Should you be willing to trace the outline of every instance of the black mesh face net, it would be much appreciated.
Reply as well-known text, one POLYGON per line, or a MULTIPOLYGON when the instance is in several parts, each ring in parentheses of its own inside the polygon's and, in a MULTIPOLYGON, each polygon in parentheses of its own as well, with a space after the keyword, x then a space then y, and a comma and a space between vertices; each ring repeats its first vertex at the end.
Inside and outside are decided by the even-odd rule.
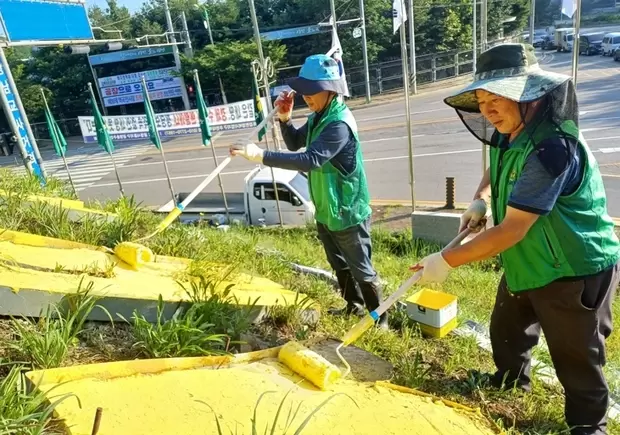
MULTIPOLYGON (((563 84, 557 87, 538 100, 542 103, 536 109, 537 113, 526 123, 526 116, 530 113, 526 112, 533 109, 525 103, 520 104, 522 121, 525 125, 532 136, 538 124, 546 120, 550 122, 559 128, 566 121, 573 121, 575 126, 579 127, 579 112, 575 89, 572 81, 568 80, 563 84)), ((488 145, 497 145, 496 141, 497 135, 494 127, 479 111, 475 112, 470 112, 457 109, 455 110, 468 130, 480 141, 488 145)), ((563 137, 569 136, 563 132, 559 134, 563 137)))

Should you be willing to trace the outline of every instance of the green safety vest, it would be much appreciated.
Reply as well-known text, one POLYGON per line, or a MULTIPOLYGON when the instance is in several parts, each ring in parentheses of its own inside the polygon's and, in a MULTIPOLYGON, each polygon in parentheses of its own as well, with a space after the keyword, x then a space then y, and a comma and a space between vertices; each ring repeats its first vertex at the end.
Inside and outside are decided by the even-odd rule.
POLYGON ((578 140, 578 144, 586 158, 583 177, 576 191, 569 195, 561 195, 549 215, 539 217, 523 239, 500 255, 509 289, 514 292, 542 287, 561 277, 576 277, 595 274, 615 264, 620 256, 620 243, 614 231, 614 224, 607 211, 606 195, 598 164, 574 122, 566 120, 559 128, 544 120, 536 129, 532 139, 526 128, 509 147, 502 150, 500 146, 492 146, 490 150, 490 174, 492 193, 492 211, 495 225, 499 225, 506 215, 507 203, 515 182, 520 176, 527 158, 534 150, 534 145, 547 138, 560 135, 568 136, 578 140))
POLYGON ((371 215, 371 211, 369 194, 361 150, 361 146, 357 132, 357 124, 349 108, 337 96, 332 101, 316 125, 313 125, 317 114, 313 113, 308 117, 306 148, 310 148, 312 143, 329 123, 337 121, 343 121, 348 125, 354 136, 356 144, 356 163, 354 171, 348 175, 343 175, 330 161, 308 173, 310 195, 316 209, 315 219, 332 231, 340 231, 362 223, 371 215))

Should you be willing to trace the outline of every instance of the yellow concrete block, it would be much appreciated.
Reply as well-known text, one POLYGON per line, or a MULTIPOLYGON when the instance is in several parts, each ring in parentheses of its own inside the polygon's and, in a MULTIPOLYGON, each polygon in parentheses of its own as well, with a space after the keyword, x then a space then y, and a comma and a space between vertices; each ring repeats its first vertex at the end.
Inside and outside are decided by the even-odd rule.
POLYGON ((57 417, 63 420, 70 435, 90 435, 96 408, 101 407, 103 411, 99 435, 187 435, 218 434, 216 416, 224 429, 231 428, 242 434, 252 433, 252 418, 259 399, 256 424, 259 432, 269 431, 282 401, 286 398, 274 433, 292 433, 320 405, 327 401, 309 421, 303 433, 338 435, 452 435, 490 435, 496 433, 493 423, 467 407, 411 390, 382 382, 366 384, 344 379, 334 384, 333 392, 308 387, 304 380, 277 360, 278 348, 259 353, 237 355, 224 361, 219 357, 129 361, 80 367, 69 367, 27 373, 28 379, 51 399, 67 394, 78 396, 65 399, 56 408, 57 417), (284 432, 289 408, 293 409, 289 431, 284 432))
MULTIPOLYGON (((191 262, 187 259, 159 256, 155 256, 152 262, 144 263, 137 271, 104 248, 13 231, 4 231, 0 229, 0 251, 5 262, 15 264, 9 268, 3 268, 0 274, 0 286, 18 291, 22 289, 34 290, 54 294, 70 294, 76 291, 82 277, 80 273, 87 271, 99 270, 106 273, 110 272, 111 277, 89 276, 86 282, 93 281, 93 294, 105 297, 110 297, 157 301, 159 294, 167 302, 175 302, 187 300, 187 296, 176 280, 184 273, 191 262)), ((269 279, 238 272, 229 280, 222 280, 214 291, 222 291, 232 284, 231 296, 241 305, 250 304, 258 300, 257 306, 290 305, 295 303, 296 293, 269 279)), ((224 265, 213 263, 213 271, 223 270, 224 265)), ((315 308, 315 302, 309 307, 315 308)))

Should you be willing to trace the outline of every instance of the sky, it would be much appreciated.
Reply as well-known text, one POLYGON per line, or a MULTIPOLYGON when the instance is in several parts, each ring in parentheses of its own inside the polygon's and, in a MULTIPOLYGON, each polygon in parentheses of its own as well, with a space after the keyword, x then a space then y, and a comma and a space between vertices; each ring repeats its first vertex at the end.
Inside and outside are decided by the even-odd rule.
MULTIPOLYGON (((119 5, 127 7, 131 13, 133 13, 139 10, 141 6, 144 2, 144 0, 118 0, 119 5)), ((101 8, 106 8, 107 4, 105 0, 85 0, 88 7, 97 5, 101 8)))

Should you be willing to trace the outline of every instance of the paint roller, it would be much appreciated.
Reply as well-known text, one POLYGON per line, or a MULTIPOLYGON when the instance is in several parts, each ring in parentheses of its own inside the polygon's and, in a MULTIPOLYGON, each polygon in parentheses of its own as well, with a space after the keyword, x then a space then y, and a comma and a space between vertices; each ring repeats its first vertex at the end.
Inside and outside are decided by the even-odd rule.
MULTIPOLYGON (((388 297, 374 310, 365 316, 345 334, 341 342, 336 349, 336 353, 346 368, 346 373, 341 377, 345 377, 351 372, 351 367, 340 352, 342 347, 346 347, 354 342, 373 326, 383 313, 389 309, 392 305, 406 293, 408 289, 417 283, 422 276, 423 271, 419 270, 406 281, 392 294, 388 297)), ((471 232, 470 228, 466 228, 455 237, 443 250, 449 249, 461 243, 471 232)))
MULTIPOLYGON (((154 255, 150 249, 138 243, 150 239, 171 225, 174 220, 178 217, 191 201, 219 174, 232 160, 233 156, 228 156, 180 203, 176 206, 156 228, 154 232, 133 242, 122 242, 116 245, 113 252, 119 258, 136 270, 140 265, 150 262, 154 259, 154 255)), ((277 113, 278 109, 276 106, 257 126, 253 128, 247 136, 246 141, 250 141, 273 117, 277 113)), ((287 95, 290 96, 296 91, 291 90, 287 95)))
MULTIPOLYGON (((320 355, 297 342, 291 341, 282 346, 278 354, 278 360, 294 372, 313 384, 321 390, 327 390, 332 384, 350 373, 351 367, 341 354, 340 349, 353 343, 371 327, 375 324, 376 320, 413 286, 422 277, 422 271, 418 271, 404 283, 391 295, 382 302, 378 307, 363 318, 352 328, 347 332, 336 350, 338 356, 346 368, 345 374, 336 366, 320 355)), ((443 249, 449 249, 459 244, 471 233, 471 229, 465 229, 443 249)))

